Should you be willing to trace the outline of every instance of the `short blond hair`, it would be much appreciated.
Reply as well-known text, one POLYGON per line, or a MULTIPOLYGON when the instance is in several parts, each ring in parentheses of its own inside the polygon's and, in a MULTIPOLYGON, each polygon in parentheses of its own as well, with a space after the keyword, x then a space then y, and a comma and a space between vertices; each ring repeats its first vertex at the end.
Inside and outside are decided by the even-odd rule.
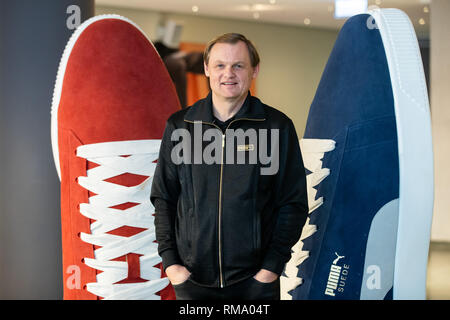
POLYGON ((219 36, 210 41, 206 47, 203 56, 204 61, 207 66, 209 61, 210 52, 213 46, 217 43, 223 43, 236 44, 239 40, 245 43, 247 47, 249 54, 251 64, 254 69, 259 63, 260 59, 258 53, 255 47, 251 41, 247 39, 244 35, 237 33, 226 33, 219 36))

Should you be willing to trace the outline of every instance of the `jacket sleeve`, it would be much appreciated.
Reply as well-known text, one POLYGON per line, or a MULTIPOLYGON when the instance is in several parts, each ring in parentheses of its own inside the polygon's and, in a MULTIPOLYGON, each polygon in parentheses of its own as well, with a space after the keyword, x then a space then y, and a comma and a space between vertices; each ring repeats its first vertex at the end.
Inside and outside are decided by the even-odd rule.
POLYGON ((300 149, 299 142, 295 128, 291 120, 289 118, 286 128, 280 129, 279 150, 279 169, 275 179, 275 205, 276 223, 270 244, 263 259, 262 268, 281 275, 285 265, 291 257, 291 248, 299 239, 308 214, 308 206, 306 182, 306 174, 300 149))
POLYGON ((152 184, 150 199, 155 208, 155 224, 156 240, 158 244, 158 252, 162 259, 164 271, 169 266, 175 264, 182 264, 178 254, 175 236, 175 223, 177 211, 177 204, 180 191, 180 185, 178 177, 177 165, 171 161, 171 153, 173 145, 171 137, 174 128, 169 119, 167 122, 160 148, 159 155, 152 184))

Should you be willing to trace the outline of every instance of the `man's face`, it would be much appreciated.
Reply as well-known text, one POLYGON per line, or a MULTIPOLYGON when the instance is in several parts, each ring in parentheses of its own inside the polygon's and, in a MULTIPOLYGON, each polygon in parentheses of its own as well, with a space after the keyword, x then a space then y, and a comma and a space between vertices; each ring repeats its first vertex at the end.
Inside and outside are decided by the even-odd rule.
POLYGON ((249 54, 246 44, 239 40, 236 44, 222 43, 217 43, 211 48, 208 65, 205 64, 205 74, 209 79, 212 92, 218 98, 226 100, 237 100, 242 97, 246 96, 251 84, 252 79, 256 78, 259 70, 259 65, 254 68, 251 65, 249 54))

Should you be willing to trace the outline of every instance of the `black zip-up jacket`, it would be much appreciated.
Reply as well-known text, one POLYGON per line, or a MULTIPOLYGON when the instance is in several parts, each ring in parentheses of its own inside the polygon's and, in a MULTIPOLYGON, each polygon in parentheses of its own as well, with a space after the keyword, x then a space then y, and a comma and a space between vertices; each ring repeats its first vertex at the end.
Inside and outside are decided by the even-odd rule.
POLYGON ((164 269, 173 264, 183 264, 191 273, 190 280, 202 286, 224 287, 253 276, 262 268, 280 275, 291 256, 291 247, 298 241, 307 217, 308 210, 305 171, 296 132, 292 121, 280 111, 264 104, 257 98, 249 95, 239 111, 228 125, 228 129, 241 129, 245 132, 255 132, 258 137, 256 141, 249 138, 243 143, 232 137, 229 130, 224 132, 215 124, 212 109, 212 97, 211 93, 204 99, 200 100, 191 107, 175 112, 167 121, 152 185, 151 200, 155 207, 156 238, 164 269), (218 161, 212 162, 201 156, 195 160, 196 155, 211 154, 218 161), (268 149, 262 154, 272 157, 270 162, 257 154, 265 149, 266 144, 268 149), (220 141, 215 151, 210 151, 216 138, 220 141), (244 164, 236 162, 239 155, 245 156, 244 164), (253 152, 257 153, 256 162, 250 158, 253 152), (259 135, 263 131, 267 131, 267 139, 259 135), (234 158, 227 156, 231 149, 234 153, 234 158), (208 138, 208 131, 217 134, 208 138), (279 152, 275 152, 277 139, 279 152), (180 152, 183 141, 186 147, 180 152), (186 132, 190 134, 191 139, 185 137, 186 132), (269 171, 261 175, 263 168, 269 171), (276 136, 278 130, 279 139, 271 138, 276 136), (275 154, 279 155, 278 166, 275 154))

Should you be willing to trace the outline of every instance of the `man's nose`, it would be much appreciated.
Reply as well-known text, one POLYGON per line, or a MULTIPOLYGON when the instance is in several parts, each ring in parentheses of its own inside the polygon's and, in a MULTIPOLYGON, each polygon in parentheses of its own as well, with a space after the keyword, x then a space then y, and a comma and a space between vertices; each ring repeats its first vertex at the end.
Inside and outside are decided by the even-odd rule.
POLYGON ((225 75, 228 77, 234 77, 235 75, 234 71, 233 66, 227 66, 225 69, 225 75))

